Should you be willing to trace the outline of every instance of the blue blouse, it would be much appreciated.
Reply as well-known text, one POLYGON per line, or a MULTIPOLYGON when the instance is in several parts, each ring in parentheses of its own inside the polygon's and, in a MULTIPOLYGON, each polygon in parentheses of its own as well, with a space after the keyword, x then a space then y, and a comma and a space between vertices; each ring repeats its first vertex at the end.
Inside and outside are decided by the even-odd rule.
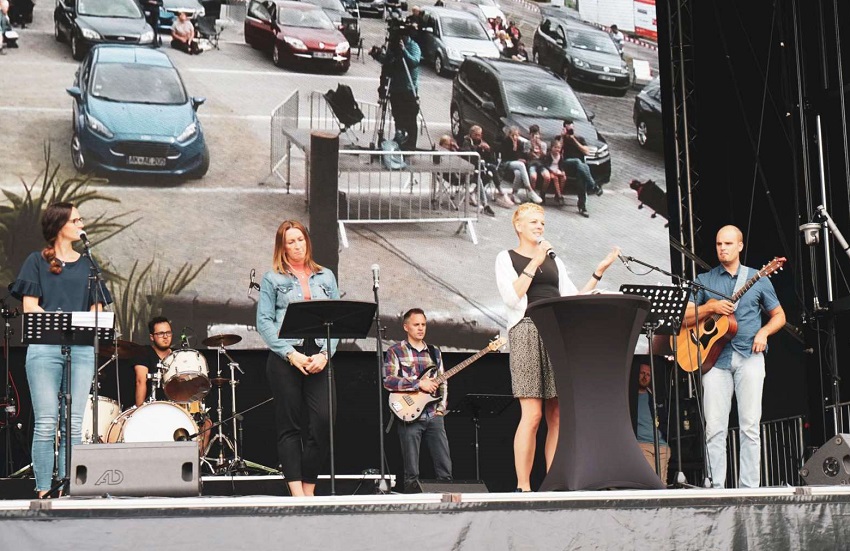
MULTIPOLYGON (((285 359, 288 354, 293 351, 295 346, 303 345, 303 339, 286 339, 277 337, 289 303, 304 301, 301 285, 294 275, 269 271, 264 274, 261 284, 256 319, 257 329, 270 350, 285 359)), ((311 300, 328 299, 339 299, 340 295, 335 276, 329 269, 323 268, 310 276, 309 281, 311 300)), ((326 350, 325 339, 316 338, 315 342, 322 350, 326 350)), ((334 352, 339 339, 331 339, 330 355, 334 352)))
POLYGON ((38 304, 47 312, 61 311, 65 312, 80 311, 88 311, 98 297, 98 302, 108 304, 112 303, 112 298, 104 284, 100 286, 102 294, 88 293, 90 266, 89 260, 82 256, 75 262, 65 262, 61 273, 57 274, 50 272, 50 265, 38 251, 30 254, 23 264, 16 280, 9 289, 15 298, 22 300, 24 296, 32 296, 40 298, 38 304))

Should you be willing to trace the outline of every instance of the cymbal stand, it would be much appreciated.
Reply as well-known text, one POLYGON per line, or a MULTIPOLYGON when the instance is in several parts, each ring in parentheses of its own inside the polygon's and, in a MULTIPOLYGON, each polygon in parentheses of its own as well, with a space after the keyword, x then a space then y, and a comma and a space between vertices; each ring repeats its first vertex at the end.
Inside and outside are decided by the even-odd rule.
MULTIPOLYGON (((222 398, 222 385, 216 385, 217 389, 217 401, 216 410, 218 425, 217 433, 213 436, 208 445, 206 451, 208 455, 214 443, 218 442, 218 457, 215 461, 215 467, 210 463, 211 459, 209 455, 204 458, 204 462, 206 462, 214 473, 221 470, 226 462, 224 454, 225 449, 225 445, 236 454, 235 447, 232 441, 224 434, 222 421, 223 417, 222 398)), ((217 354, 216 373, 216 378, 221 378, 220 358, 221 354, 217 354)))

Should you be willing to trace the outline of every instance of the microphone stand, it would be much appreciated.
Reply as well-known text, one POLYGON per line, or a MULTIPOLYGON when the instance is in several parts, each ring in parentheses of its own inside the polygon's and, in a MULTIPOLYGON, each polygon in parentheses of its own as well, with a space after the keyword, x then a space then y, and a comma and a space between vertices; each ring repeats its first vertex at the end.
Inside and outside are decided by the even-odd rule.
POLYGON ((0 299, 0 316, 3 320, 4 329, 3 334, 4 391, 3 404, 4 409, 3 416, 4 423, 3 428, 5 432, 5 449, 4 468, 3 472, 4 476, 8 476, 14 469, 11 445, 12 441, 11 436, 11 419, 17 416, 17 405, 14 398, 10 395, 10 384, 11 380, 10 367, 10 351, 11 337, 13 330, 10 321, 19 315, 18 310, 10 311, 4 299, 0 299))
POLYGON ((376 270, 373 285, 374 300, 377 306, 375 311, 376 343, 377 375, 378 373, 377 387, 379 430, 379 444, 380 478, 377 489, 379 493, 388 493, 390 489, 386 479, 385 456, 384 422, 383 415, 383 355, 382 332, 380 320, 379 281, 376 270))
MULTIPOLYGON (((707 287, 694 280, 690 280, 678 275, 630 256, 625 256, 621 259, 627 266, 630 261, 665 275, 676 281, 678 285, 689 288, 690 297, 695 297, 698 290, 709 292, 732 302, 732 298, 707 287)), ((698 350, 697 359, 699 384, 697 386, 697 405, 703 433, 703 459, 706 466, 706 478, 703 486, 708 487, 712 486, 711 468, 707 448, 707 437, 705 429, 705 417, 702 410, 701 400, 702 384, 702 356, 698 350)), ((690 486, 682 470, 681 451, 681 413, 679 405, 679 381, 678 374, 673 376, 676 399, 677 457, 677 466, 676 483, 683 486, 690 486)), ((697 347, 700 343, 699 306, 694 299, 695 326, 697 347)), ((677 339, 674 335, 671 339, 674 358, 674 373, 678 359, 677 339)), ((652 346, 650 342, 650 359, 652 356, 652 346)))

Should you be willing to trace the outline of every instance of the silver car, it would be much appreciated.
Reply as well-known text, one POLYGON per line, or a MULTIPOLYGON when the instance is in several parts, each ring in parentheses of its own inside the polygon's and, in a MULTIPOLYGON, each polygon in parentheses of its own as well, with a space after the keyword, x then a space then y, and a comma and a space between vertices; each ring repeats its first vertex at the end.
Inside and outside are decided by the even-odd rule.
POLYGON ((423 12, 423 23, 415 38, 420 45, 424 59, 433 64, 436 72, 441 75, 456 71, 464 59, 469 56, 499 59, 501 53, 478 18, 469 13, 443 8, 425 8, 423 12))

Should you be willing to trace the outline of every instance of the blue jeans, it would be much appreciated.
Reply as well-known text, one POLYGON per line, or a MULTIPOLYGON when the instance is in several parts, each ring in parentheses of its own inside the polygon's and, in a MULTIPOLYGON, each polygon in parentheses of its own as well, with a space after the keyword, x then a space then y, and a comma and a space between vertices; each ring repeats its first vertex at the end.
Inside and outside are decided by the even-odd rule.
POLYGON ((579 184, 584 186, 585 191, 594 192, 598 189, 589 167, 582 159, 572 158, 561 160, 560 167, 566 172, 566 167, 573 167, 579 184))
POLYGON ((404 489, 408 490, 413 483, 419 479, 419 468, 420 444, 423 437, 428 447, 434 464, 435 474, 438 479, 450 480, 452 476, 452 467, 450 453, 445 429, 443 416, 436 416, 427 420, 422 419, 408 423, 402 422, 398 423, 398 430, 404 465, 404 489))
MULTIPOLYGON (((64 358, 59 345, 29 345, 26 358, 26 370, 32 402, 34 421, 34 433, 32 445, 32 459, 36 480, 36 491, 48 491, 51 486, 54 461, 54 443, 59 415, 59 393, 64 390, 63 379, 64 358)), ((82 421, 94 373, 94 352, 91 346, 71 346, 71 420, 72 440, 75 446, 81 442, 82 421)), ((61 441, 58 459, 58 476, 62 479, 65 475, 64 457, 66 441, 64 422, 59 426, 61 433, 61 441)))
POLYGON ((528 173, 525 163, 518 160, 516 161, 511 161, 504 163, 507 173, 513 172, 514 176, 513 183, 513 193, 523 188, 529 190, 531 189, 528 173))
POLYGON ((710 463, 708 467, 714 488, 723 488, 725 484, 727 452, 726 448, 728 424, 733 392, 737 398, 740 432, 739 451, 739 487, 758 487, 760 483, 760 423, 762 408, 762 396, 765 373, 764 356, 760 353, 746 357, 733 350, 731 370, 715 367, 703 376, 704 402, 708 458, 710 463))

